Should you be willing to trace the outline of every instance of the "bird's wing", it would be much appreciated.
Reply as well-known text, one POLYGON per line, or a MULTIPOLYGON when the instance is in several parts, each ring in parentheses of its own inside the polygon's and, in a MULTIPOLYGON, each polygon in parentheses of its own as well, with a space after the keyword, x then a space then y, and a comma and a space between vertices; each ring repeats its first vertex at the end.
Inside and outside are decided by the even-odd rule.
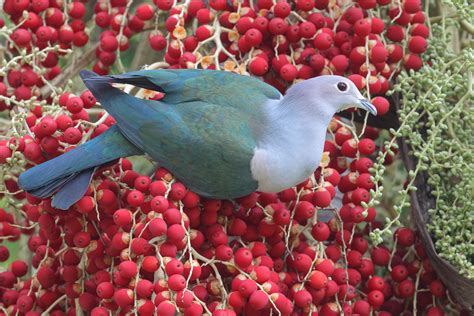
POLYGON ((256 144, 249 123, 249 115, 243 111, 218 105, 196 101, 174 106, 170 109, 155 107, 157 114, 141 125, 139 133, 145 151, 162 165, 170 170, 191 189, 205 196, 217 198, 233 198, 245 195, 257 190, 257 183, 252 177, 250 166, 256 144))
MULTIPOLYGON (((203 195, 218 198, 232 198, 252 192, 257 188, 257 182, 252 178, 250 164, 256 144, 252 128, 261 117, 254 111, 248 111, 242 106, 228 106, 201 101, 191 101, 175 104, 139 99, 111 86, 106 77, 99 77, 84 70, 81 75, 86 85, 101 103, 104 108, 116 119, 119 128, 126 138, 149 155, 163 166, 169 169, 190 188, 203 195)), ((246 103, 258 109, 267 99, 263 98, 257 99, 245 98, 246 103)))
POLYGON ((169 104, 178 104, 187 102, 198 101, 247 110, 251 112, 256 109, 254 105, 264 102, 269 99, 280 99, 281 95, 275 88, 255 78, 224 71, 189 69, 163 69, 161 70, 144 70, 132 72, 120 75, 116 75, 108 76, 115 82, 131 84, 136 86, 165 93, 163 101, 169 104))

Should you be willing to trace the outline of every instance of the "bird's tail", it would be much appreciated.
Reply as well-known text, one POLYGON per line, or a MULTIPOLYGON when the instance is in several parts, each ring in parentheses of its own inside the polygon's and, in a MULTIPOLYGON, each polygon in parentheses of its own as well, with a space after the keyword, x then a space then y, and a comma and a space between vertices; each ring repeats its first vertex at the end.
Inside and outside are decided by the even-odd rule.
POLYGON ((19 180, 20 187, 34 196, 41 198, 53 196, 52 205, 57 208, 62 209, 67 209, 82 197, 86 191, 94 172, 97 167, 123 157, 142 154, 142 152, 125 138, 116 126, 112 126, 107 131, 91 140, 53 159, 27 170, 20 175, 19 180))

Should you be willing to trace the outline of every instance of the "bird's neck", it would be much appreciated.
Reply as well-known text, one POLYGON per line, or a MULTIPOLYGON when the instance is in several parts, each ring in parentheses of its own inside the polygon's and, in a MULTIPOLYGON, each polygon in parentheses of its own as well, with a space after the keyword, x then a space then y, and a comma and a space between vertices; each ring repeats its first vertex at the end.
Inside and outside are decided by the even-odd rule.
POLYGON ((334 112, 321 104, 316 104, 319 100, 309 101, 305 98, 300 98, 287 95, 280 100, 271 100, 265 106, 265 118, 262 123, 261 132, 258 138, 260 146, 277 151, 287 152, 293 150, 299 151, 304 150, 320 149, 318 145, 324 142, 327 127, 334 114, 334 112))

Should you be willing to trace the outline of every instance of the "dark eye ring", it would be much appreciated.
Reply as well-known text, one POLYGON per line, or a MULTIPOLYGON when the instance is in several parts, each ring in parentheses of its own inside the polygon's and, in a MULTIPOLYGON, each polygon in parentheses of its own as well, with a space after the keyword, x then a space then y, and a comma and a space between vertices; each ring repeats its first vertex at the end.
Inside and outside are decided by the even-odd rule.
POLYGON ((342 92, 345 92, 346 91, 348 87, 346 83, 342 82, 340 82, 337 84, 337 88, 342 92))

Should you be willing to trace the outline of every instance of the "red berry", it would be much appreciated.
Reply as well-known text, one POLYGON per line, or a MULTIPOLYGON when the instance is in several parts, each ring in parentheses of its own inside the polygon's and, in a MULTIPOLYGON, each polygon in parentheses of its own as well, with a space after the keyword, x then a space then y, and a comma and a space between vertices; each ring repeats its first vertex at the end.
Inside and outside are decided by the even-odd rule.
POLYGON ((95 17, 95 24, 100 27, 103 28, 105 28, 109 26, 111 18, 109 14, 108 13, 104 11, 105 12, 98 12, 95 17))
POLYGON ((313 43, 314 47, 320 50, 325 50, 332 46, 333 43, 333 39, 330 34, 323 32, 321 32, 314 38, 313 43))
POLYGON ((251 46, 256 47, 260 45, 263 39, 263 37, 262 32, 255 28, 249 28, 245 33, 244 37, 245 39, 251 46))
POLYGON ((155 181, 155 182, 150 183, 149 188, 151 195, 154 195, 154 197, 150 202, 150 206, 153 211, 160 213, 164 213, 169 207, 169 203, 167 199, 163 196, 157 194, 159 194, 166 189, 165 185, 160 181, 155 181))
POLYGON ((351 51, 349 57, 351 61, 352 62, 359 65, 365 63, 366 59, 366 51, 364 47, 359 47, 354 47, 351 51))
POLYGON ((382 292, 378 290, 372 290, 367 296, 368 301, 370 305, 376 308, 382 305, 384 301, 384 296, 382 292))
POLYGON ((182 183, 176 182, 171 185, 171 189, 169 193, 169 197, 173 200, 178 201, 182 200, 186 194, 187 191, 185 186, 182 183))
POLYGON ((253 258, 252 252, 247 248, 239 248, 235 253, 234 258, 235 262, 239 267, 244 268, 248 267, 252 262, 253 258))
POLYGON ((328 279, 326 275, 323 272, 315 270, 316 271, 311 272, 309 280, 309 283, 311 287, 317 290, 322 289, 326 287, 328 283, 328 279))
POLYGON ((397 289, 399 297, 404 298, 412 297, 415 291, 415 286, 412 280, 406 279, 399 283, 397 289))
POLYGON ((314 9, 315 5, 314 1, 310 0, 297 0, 296 3, 296 8, 299 10, 306 11, 310 11, 314 9))
POLYGON ((382 33, 383 32, 385 28, 384 21, 381 19, 376 17, 372 17, 371 20, 371 33, 378 34, 382 33))
POLYGON ((87 232, 80 232, 76 234, 75 233, 73 240, 75 246, 79 248, 85 248, 90 244, 91 238, 90 234, 87 232))
POLYGON ((305 201, 300 201, 297 205, 295 209, 295 217, 301 220, 305 220, 308 219, 312 217, 315 211, 313 204, 309 202, 305 201))
POLYGON ((112 298, 112 297, 114 294, 114 288, 111 282, 102 282, 102 283, 98 284, 96 290, 97 295, 99 298, 106 299, 112 298))
POLYGON ((183 291, 178 291, 176 294, 176 298, 175 298, 177 306, 183 308, 187 308, 191 306, 193 302, 193 296, 191 293, 191 291, 185 290, 183 291))
POLYGON ((114 222, 118 225, 122 227, 128 225, 132 222, 132 213, 127 209, 120 209, 116 211, 115 212, 113 216, 114 222))
POLYGON ((412 229, 403 227, 396 230, 395 235, 397 239, 398 244, 404 247, 409 247, 413 245, 415 241, 415 234, 412 229))
POLYGON ((23 313, 27 313, 28 312, 32 309, 34 302, 32 297, 27 295, 20 295, 16 302, 16 306, 17 306, 19 311, 23 313))
POLYGON ((367 173, 360 173, 357 179, 357 187, 362 188, 368 190, 372 189, 374 186, 374 184, 372 180, 371 179, 371 174, 367 173))
POLYGON ((387 38, 394 42, 400 42, 404 39, 404 35, 405 36, 403 27, 399 25, 392 25, 388 27, 387 32, 387 38))
POLYGON ((82 98, 84 108, 88 109, 93 107, 96 103, 96 100, 92 93, 88 90, 85 90, 80 96, 81 100, 82 98))
POLYGON ((70 127, 65 130, 63 135, 64 137, 64 141, 68 143, 69 144, 77 144, 82 138, 82 134, 80 130, 74 127, 70 127))
POLYGON ((307 307, 311 304, 312 300, 312 296, 310 292, 304 289, 297 291, 294 295, 295 305, 302 308, 306 308, 307 307))
POLYGON ((444 316, 445 314, 443 310, 439 307, 432 306, 426 310, 426 316, 444 316))
POLYGON ((308 39, 313 37, 316 33, 316 27, 313 23, 309 22, 302 22, 299 26, 299 35, 303 38, 308 39))
POLYGON ((127 196, 127 203, 131 205, 132 207, 136 207, 140 206, 144 202, 144 198, 143 193, 137 190, 133 190, 129 192, 127 196))
POLYGON ((83 108, 84 104, 81 98, 80 97, 72 96, 67 101, 66 107, 69 112, 75 114, 81 112, 83 108))
POLYGON ((378 116, 379 115, 383 115, 387 113, 390 107, 390 103, 389 102, 386 98, 379 96, 377 96, 371 100, 371 103, 376 107, 378 116))
POLYGON ((358 0, 357 2, 360 6, 362 8, 366 10, 375 8, 377 4, 377 1, 375 0, 358 0))
POLYGON ((342 73, 346 71, 349 66, 349 59, 344 55, 340 54, 335 56, 331 59, 331 65, 336 72, 342 73))
POLYGON ((212 0, 209 2, 209 6, 213 9, 219 11, 220 11, 224 10, 228 8, 226 0, 212 0))
POLYGON ((384 289, 385 283, 384 279, 381 277, 377 276, 374 276, 369 279, 367 284, 370 291, 372 291, 376 290, 381 291, 384 289))
POLYGON ((142 269, 148 272, 154 272, 159 269, 160 263, 156 257, 154 256, 146 256, 143 258, 142 265, 142 269))
POLYGON ((105 51, 108 52, 113 52, 117 50, 119 44, 117 38, 114 36, 110 35, 108 36, 102 36, 100 39, 100 48, 105 51))
POLYGON ((244 280, 240 283, 238 290, 243 297, 248 297, 257 290, 257 286, 255 281, 248 279, 244 280))
POLYGON ((6 146, 0 146, 0 164, 2 164, 6 163, 7 158, 10 158, 12 154, 12 151, 6 146))
POLYGON ((186 286, 186 281, 185 277, 179 274, 174 274, 170 276, 168 280, 168 285, 171 290, 175 291, 179 291, 183 290, 186 286))
POLYGON ((160 302, 156 309, 157 315, 170 316, 174 316, 176 312, 176 308, 175 305, 168 300, 167 300, 160 302))
POLYGON ((375 264, 380 266, 384 266, 388 265, 390 258, 390 253, 386 248, 378 247, 374 247, 371 252, 371 256, 374 263, 375 264))
POLYGON ((406 69, 408 70, 412 69, 416 71, 420 69, 422 67, 423 63, 422 59, 417 55, 413 54, 409 54, 404 57, 404 64, 406 69))
POLYGON ((415 54, 420 54, 425 52, 427 48, 428 45, 427 42, 424 37, 414 35, 416 36, 412 36, 408 41, 408 48, 410 51, 411 52, 415 54))
POLYGON ((278 72, 280 71, 283 66, 290 63, 290 57, 286 55, 282 54, 281 54, 277 56, 276 55, 273 59, 272 57, 271 65, 274 70, 278 72))
POLYGON ((285 2, 279 2, 275 4, 273 8, 273 11, 276 17, 281 18, 285 18, 289 16, 291 12, 291 7, 289 3, 285 2))
POLYGON ((14 260, 10 265, 10 269, 16 277, 21 277, 25 275, 28 271, 28 266, 24 261, 20 260, 14 260))
POLYGON ((161 10, 167 11, 171 9, 173 5, 173 1, 171 0, 153 0, 154 4, 161 10))
POLYGON ((388 52, 386 48, 384 46, 380 45, 381 46, 374 46, 370 51, 370 56, 369 54, 370 60, 374 63, 382 63, 386 61, 388 57, 388 52))
POLYGON ((358 144, 358 149, 361 154, 366 155, 371 155, 375 150, 375 144, 373 140, 368 138, 364 138, 360 140, 358 144))
POLYGON ((261 310, 266 308, 269 302, 268 294, 263 291, 259 290, 255 290, 250 296, 248 300, 249 305, 254 309, 257 310, 261 310))
POLYGON ((196 39, 197 37, 198 41, 203 41, 211 37, 214 32, 214 28, 212 26, 208 25, 202 25, 198 27, 197 28, 195 31, 196 39))
POLYGON ((51 7, 46 10, 45 18, 46 24, 52 27, 57 28, 64 24, 64 16, 61 10, 57 8, 53 8, 51 7))
POLYGON ((314 191, 313 199, 313 203, 317 206, 321 208, 324 208, 330 205, 332 198, 332 196, 328 189, 324 188, 325 187, 321 187, 314 191))
POLYGON ((38 13, 45 10, 49 7, 49 0, 32 0, 30 6, 30 7, 34 12, 38 13))
POLYGON ((296 79, 298 72, 297 68, 294 65, 290 64, 284 64, 286 65, 282 66, 279 72, 280 76, 285 80, 288 81, 292 81, 296 79))
POLYGON ((68 15, 73 18, 75 19, 79 19, 83 17, 84 16, 86 12, 86 8, 84 4, 81 2, 72 2, 67 5, 68 10, 68 15))
POLYGON ((413 36, 420 36, 424 38, 428 38, 429 36, 429 29, 426 25, 422 24, 414 24, 411 28, 410 34, 413 36))
POLYGON ((24 47, 28 45, 29 45, 30 42, 32 37, 31 34, 31 32, 25 29, 21 28, 16 30, 10 36, 11 38, 15 43, 17 45, 20 47, 24 47))
POLYGON ((167 230, 167 225, 165 221, 163 219, 159 218, 155 218, 151 220, 148 226, 148 228, 153 236, 156 237, 166 234, 167 230))
POLYGON ((260 57, 255 57, 250 61, 249 66, 249 72, 257 76, 261 76, 268 72, 269 69, 268 62, 264 59, 260 57))
POLYGON ((370 34, 371 32, 372 25, 369 19, 359 19, 354 25, 354 32, 360 37, 364 37, 370 34))
POLYGON ((136 290, 137 294, 138 297, 144 299, 151 297, 152 294, 154 289, 154 286, 152 282, 148 280, 144 279, 140 280, 139 280, 136 286, 136 290))
POLYGON ((43 288, 48 288, 52 286, 53 286, 56 281, 56 277, 55 273, 51 268, 47 267, 41 267, 37 272, 37 278, 39 282, 43 288))
POLYGON ((391 275, 392 279, 396 282, 400 282, 404 280, 408 277, 408 272, 407 268, 403 265, 397 265, 392 268, 391 275))
POLYGON ((136 12, 137 17, 145 21, 150 20, 153 18, 154 14, 154 9, 151 5, 147 3, 143 3, 137 7, 136 12))
POLYGON ((434 280, 430 282, 429 288, 430 290, 433 295, 440 298, 444 297, 446 294, 446 290, 443 284, 440 280, 434 280))
POLYGON ((114 300, 114 301, 119 307, 124 308, 132 305, 134 298, 134 294, 133 290, 124 288, 123 288, 116 290, 113 296, 114 300))
POLYGON ((96 206, 96 202, 94 198, 90 196, 84 196, 78 201, 74 205, 76 210, 81 213, 86 214, 94 210, 96 206))
POLYGON ((286 21, 281 18, 276 17, 272 19, 271 19, 268 26, 268 29, 272 34, 277 35, 284 34, 288 28, 288 24, 286 21))
POLYGON ((422 5, 421 0, 404 0, 403 5, 403 7, 404 11, 410 14, 413 14, 418 12, 422 9, 422 5))
POLYGON ((174 224, 169 227, 166 233, 167 239, 169 241, 172 243, 178 243, 182 241, 185 236, 185 231, 181 224, 174 224))

